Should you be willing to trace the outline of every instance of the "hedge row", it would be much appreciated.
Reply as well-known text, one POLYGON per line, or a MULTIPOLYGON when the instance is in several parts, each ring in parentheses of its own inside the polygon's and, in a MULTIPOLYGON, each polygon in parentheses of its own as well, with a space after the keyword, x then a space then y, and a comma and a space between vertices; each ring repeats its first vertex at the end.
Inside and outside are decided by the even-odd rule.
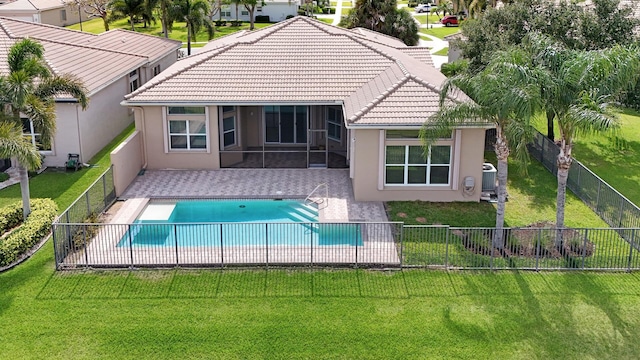
MULTIPOLYGON (((0 239, 0 266, 8 265, 17 260, 19 256, 26 252, 50 232, 52 223, 57 215, 57 205, 50 199, 35 199, 31 201, 32 212, 24 223, 17 229, 4 238, 0 239)), ((22 213, 21 203, 18 204, 20 217, 22 213)), ((13 209, 16 205, 8 206, 13 209)))
POLYGON ((22 222, 23 219, 22 202, 16 202, 16 203, 0 208, 0 236, 11 229, 15 227, 22 222))

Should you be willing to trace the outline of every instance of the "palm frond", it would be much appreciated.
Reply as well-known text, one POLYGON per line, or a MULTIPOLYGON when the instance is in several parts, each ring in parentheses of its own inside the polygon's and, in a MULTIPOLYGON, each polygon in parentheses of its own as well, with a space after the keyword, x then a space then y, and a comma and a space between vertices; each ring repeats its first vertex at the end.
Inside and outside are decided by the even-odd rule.
POLYGON ((41 158, 40 154, 36 148, 27 138, 22 135, 21 128, 16 125, 15 123, 6 121, 0 121, 0 157, 5 158, 15 157, 20 163, 26 166, 30 169, 38 169, 41 165, 41 158))
POLYGON ((34 95, 43 99, 51 98, 57 95, 64 94, 69 94, 79 102, 83 109, 86 109, 88 103, 88 99, 86 95, 87 91, 82 82, 75 76, 69 74, 65 74, 60 76, 56 76, 46 79, 39 83, 37 87, 34 91, 34 95))

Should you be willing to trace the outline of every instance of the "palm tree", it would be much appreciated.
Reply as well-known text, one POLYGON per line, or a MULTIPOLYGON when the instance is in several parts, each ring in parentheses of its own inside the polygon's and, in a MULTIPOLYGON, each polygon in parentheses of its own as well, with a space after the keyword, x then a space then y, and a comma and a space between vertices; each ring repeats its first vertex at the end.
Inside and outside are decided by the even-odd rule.
MULTIPOLYGON (((55 123, 56 119, 54 97, 59 94, 68 94, 75 98, 81 105, 83 109, 87 106, 86 92, 83 85, 73 77, 68 75, 57 76, 52 74, 44 59, 44 49, 41 44, 29 39, 24 39, 15 43, 9 51, 7 60, 10 74, 0 77, 0 103, 4 108, 3 118, 21 128, 22 124, 21 115, 27 116, 41 135, 41 141, 44 146, 50 145, 51 137, 55 130, 55 123)), ((29 189, 27 169, 39 164, 17 153, 18 166, 20 173, 20 180, 22 196, 24 217, 26 218, 30 212, 29 199, 29 189)))
POLYGON ((214 35, 214 27, 208 16, 210 10, 208 0, 176 0, 173 7, 176 20, 181 20, 186 23, 187 35, 188 55, 191 55, 191 38, 196 36, 197 32, 204 26, 206 28, 208 35, 208 40, 212 39, 214 35))
POLYGON ((236 24, 240 23, 239 22, 239 6, 242 2, 243 4, 243 0, 231 0, 231 1, 235 6, 236 19, 235 20, 236 24))
POLYGON ((145 8, 145 0, 113 0, 110 5, 112 9, 112 11, 125 17, 128 17, 132 31, 135 31, 134 23, 137 16, 143 15, 145 8))
POLYGON ((541 34, 531 34, 525 39, 524 43, 533 61, 545 70, 544 75, 530 81, 537 83, 542 90, 545 111, 557 119, 560 139, 559 144, 560 150, 557 160, 557 204, 556 225, 558 229, 556 236, 556 246, 561 249, 563 245, 562 234, 564 222, 567 180, 573 159, 573 143, 576 136, 605 132, 617 126, 616 114, 611 111, 611 106, 621 91, 635 83, 640 75, 640 54, 637 48, 626 48, 617 45, 609 49, 585 51, 569 50, 541 34))
POLYGON ((497 176, 498 180, 497 195, 496 228, 492 241, 493 248, 503 249, 505 241, 503 234, 506 197, 506 186, 508 174, 508 159, 512 151, 522 166, 528 162, 528 155, 526 146, 533 138, 535 131, 531 121, 541 104, 539 88, 535 85, 531 85, 522 80, 535 76, 535 69, 531 70, 524 66, 529 60, 524 52, 519 49, 513 49, 508 52, 498 54, 483 71, 475 75, 464 73, 448 79, 444 82, 440 97, 440 110, 424 124, 421 135, 426 148, 438 138, 449 137, 453 130, 468 123, 485 122, 496 126, 496 141, 494 148, 497 159, 497 176), (463 91, 472 101, 454 103, 449 96, 454 91, 463 91))
POLYGON ((157 4, 160 15, 160 19, 162 26, 162 30, 164 38, 168 38, 168 33, 172 30, 173 20, 173 4, 172 0, 157 0, 157 4))

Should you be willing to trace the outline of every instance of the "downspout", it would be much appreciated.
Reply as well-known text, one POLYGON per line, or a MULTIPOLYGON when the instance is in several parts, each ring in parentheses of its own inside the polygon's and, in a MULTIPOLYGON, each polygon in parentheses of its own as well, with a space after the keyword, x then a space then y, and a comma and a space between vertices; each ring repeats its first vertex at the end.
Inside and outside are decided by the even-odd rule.
MULTIPOLYGON (((144 163, 142 166, 143 169, 146 169, 148 164, 147 150, 146 145, 146 125, 145 121, 144 108, 142 107, 134 106, 136 107, 132 107, 132 109, 141 111, 140 112, 141 116, 142 138, 142 149, 143 153, 144 163)), ((135 122, 135 114, 134 116, 134 124, 135 122)))
POLYGON ((82 147, 82 139, 80 130, 79 111, 79 104, 77 104, 76 107, 76 122, 78 137, 79 152, 80 156, 80 160, 83 164, 85 160, 82 147))

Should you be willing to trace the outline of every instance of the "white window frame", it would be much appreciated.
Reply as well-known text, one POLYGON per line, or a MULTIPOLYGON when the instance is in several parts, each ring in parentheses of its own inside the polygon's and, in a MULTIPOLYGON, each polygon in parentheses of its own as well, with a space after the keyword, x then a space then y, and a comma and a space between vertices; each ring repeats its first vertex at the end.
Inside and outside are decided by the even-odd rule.
POLYGON ((163 107, 163 119, 164 125, 163 127, 165 147, 165 153, 196 152, 210 152, 210 138, 209 121, 208 108, 204 106, 204 114, 178 114, 168 115, 169 107, 163 107), (205 133, 203 134, 195 133, 191 134, 189 126, 189 120, 194 121, 203 121, 205 125, 205 133), (185 136, 187 139, 187 148, 172 148, 171 143, 171 136, 185 136), (170 124, 173 121, 186 121, 186 133, 171 133, 170 124), (205 148, 191 148, 190 136, 192 135, 205 136, 205 148))
MULTIPOLYGON (((23 130, 23 136, 28 137, 30 141, 33 145, 34 147, 38 148, 38 142, 36 141, 36 137, 42 135, 39 133, 35 132, 35 127, 32 120, 27 118, 28 117, 21 117, 21 121, 28 120, 29 120, 29 131, 28 133, 24 132, 24 127, 23 130)), ((51 144, 51 149, 45 150, 37 150, 42 154, 53 154, 53 144, 51 144)))
POLYGON ((435 144, 432 146, 445 146, 449 147, 449 160, 448 164, 431 164, 431 145, 429 148, 429 155, 427 156, 426 163, 421 163, 417 164, 409 163, 409 147, 421 147, 421 145, 415 144, 400 144, 386 143, 384 149, 384 166, 383 170, 384 176, 384 186, 395 187, 400 186, 404 187, 408 186, 412 187, 419 186, 448 187, 451 186, 452 173, 453 167, 452 163, 453 151, 453 146, 450 144, 435 144), (403 164, 388 164, 386 157, 386 150, 388 146, 401 147, 405 147, 403 164), (447 183, 443 184, 434 184, 430 183, 431 170, 432 166, 448 166, 448 172, 447 183), (409 168, 413 166, 425 167, 426 175, 426 183, 409 183, 409 168), (388 183, 386 177, 387 171, 387 167, 403 167, 403 183, 388 183))
POLYGON ((327 136, 329 140, 335 141, 341 143, 342 139, 343 118, 342 107, 340 106, 327 106, 325 115, 326 123, 327 136), (334 126, 337 130, 338 137, 332 136, 330 130, 330 126, 334 126), (330 110, 334 110, 336 115, 338 115, 338 119, 330 119, 330 110))
POLYGON ((129 87, 130 93, 134 92, 136 90, 140 87, 139 74, 139 73, 138 69, 135 69, 135 70, 129 73, 129 87))
POLYGON ((220 118, 221 120, 219 126, 220 140, 220 148, 224 150, 238 145, 238 136, 237 132, 238 128, 237 117, 237 107, 233 106, 233 109, 225 112, 224 110, 224 106, 220 106, 220 118), (233 119, 233 128, 225 131, 224 128, 224 120, 229 118, 233 119), (225 138, 224 136, 229 133, 233 133, 234 135, 233 143, 226 145, 224 143, 225 138))

